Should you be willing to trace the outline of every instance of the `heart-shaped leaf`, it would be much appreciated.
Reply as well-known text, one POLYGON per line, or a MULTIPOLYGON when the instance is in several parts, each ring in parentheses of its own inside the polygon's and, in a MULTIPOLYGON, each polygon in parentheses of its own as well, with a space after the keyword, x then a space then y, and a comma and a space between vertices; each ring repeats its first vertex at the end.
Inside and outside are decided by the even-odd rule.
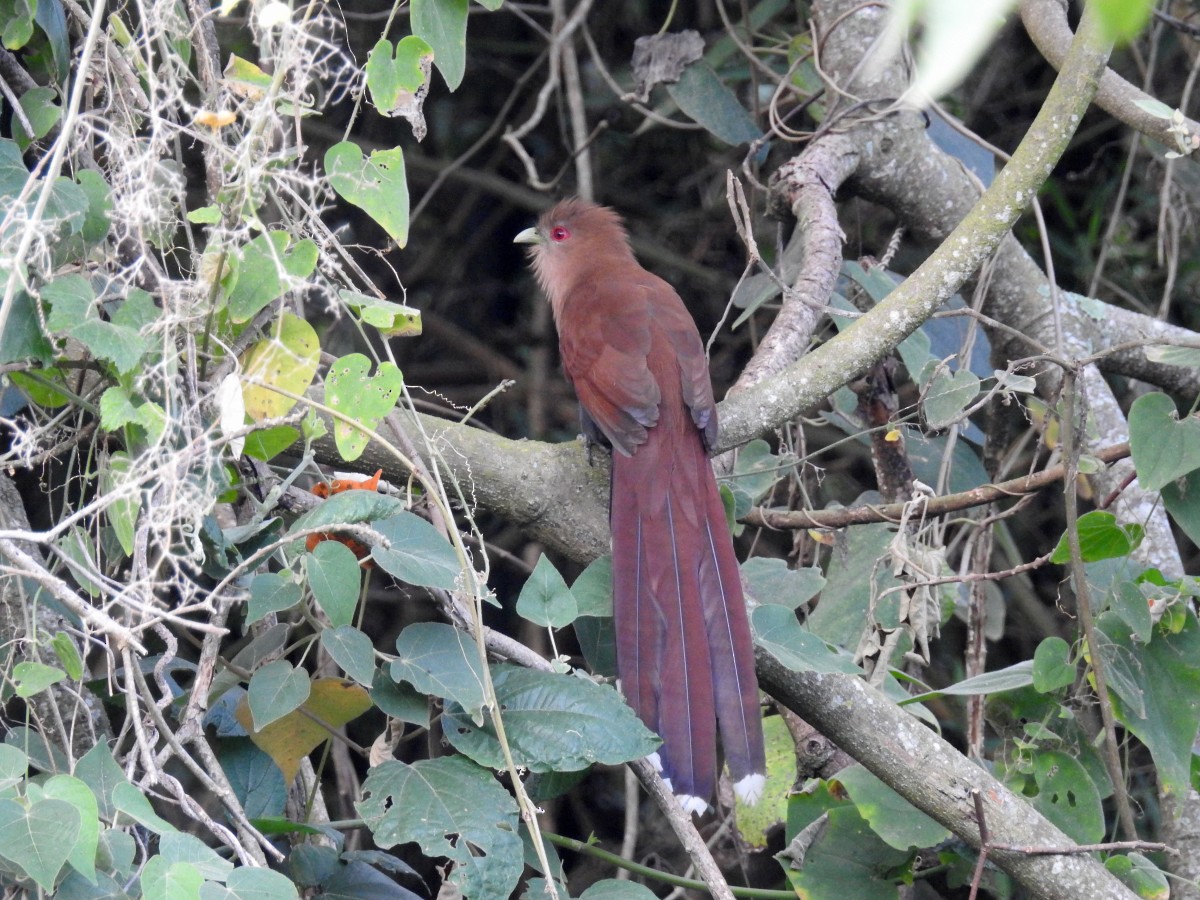
POLYGON ((374 430, 382 418, 392 411, 399 397, 403 384, 403 377, 399 369, 391 362, 380 362, 375 376, 368 376, 371 362, 364 354, 354 353, 341 358, 331 365, 325 384, 326 401, 330 407, 354 419, 362 429, 340 419, 334 423, 335 442, 342 457, 348 462, 354 461, 362 454, 370 439, 368 432, 374 430))
POLYGON ((1131 454, 1138 474, 1139 483, 1146 490, 1157 491, 1182 476, 1200 468, 1200 417, 1190 416, 1182 420, 1177 419, 1175 403, 1163 393, 1151 393, 1138 398, 1130 408, 1129 421, 1131 454))
POLYGON ((372 99, 381 114, 391 117, 400 116, 408 119, 419 142, 427 133, 422 108, 428 90, 434 54, 433 48, 423 39, 409 34, 394 46, 386 39, 381 39, 370 52, 365 68, 368 88, 372 99))
POLYGON ((307 321, 289 313, 284 313, 273 335, 249 347, 241 359, 243 370, 243 401, 248 415, 255 421, 284 415, 296 404, 295 398, 274 390, 278 388, 294 395, 300 395, 309 387, 315 375, 320 356, 319 340, 314 329, 307 321))
POLYGON ((979 393, 979 379, 972 371, 961 369, 952 374, 943 368, 933 379, 924 398, 923 409, 927 424, 932 429, 939 429, 954 423, 979 393))
POLYGON ((318 256, 316 245, 311 240, 302 240, 289 247, 292 242, 291 236, 283 231, 273 231, 254 238, 241 248, 239 256, 231 262, 225 282, 229 315, 235 323, 247 322, 270 303, 284 294, 290 282, 301 281, 309 276, 315 269, 318 256))
POLYGON ((364 159, 360 148, 352 142, 339 142, 326 151, 324 163, 331 185, 338 194, 352 204, 362 209, 403 248, 407 242, 409 219, 409 195, 406 180, 402 148, 373 151, 368 159, 364 159))
POLYGON ((18 865, 44 890, 51 891, 56 878, 70 855, 79 833, 81 822, 79 810, 70 803, 56 799, 43 799, 26 808, 11 800, 0 800, 0 854, 18 865))

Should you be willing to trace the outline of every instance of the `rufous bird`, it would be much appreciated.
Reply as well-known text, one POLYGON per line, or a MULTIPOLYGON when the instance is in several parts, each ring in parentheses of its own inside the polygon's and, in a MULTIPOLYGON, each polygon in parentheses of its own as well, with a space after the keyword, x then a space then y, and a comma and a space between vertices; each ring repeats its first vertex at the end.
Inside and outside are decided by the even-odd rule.
POLYGON ((533 269, 552 306, 564 368, 582 406, 585 436, 607 444, 613 449, 610 500, 614 611, 618 673, 624 696, 643 722, 663 739, 657 761, 682 806, 691 813, 704 812, 715 789, 718 734, 738 797, 753 803, 761 794, 765 779, 764 744, 752 644, 738 566, 722 502, 708 456, 717 442, 717 417, 705 351, 695 323, 674 288, 636 262, 620 217, 610 209, 568 198, 542 215, 537 226, 518 233, 514 242, 529 244, 533 269))

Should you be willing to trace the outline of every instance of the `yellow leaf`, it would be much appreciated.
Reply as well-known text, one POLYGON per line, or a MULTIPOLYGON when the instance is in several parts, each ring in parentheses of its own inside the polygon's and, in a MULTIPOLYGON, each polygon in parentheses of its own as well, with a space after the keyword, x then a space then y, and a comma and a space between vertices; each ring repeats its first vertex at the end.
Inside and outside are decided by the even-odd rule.
POLYGON ((356 718, 371 707, 372 703, 366 690, 353 681, 333 677, 313 680, 309 698, 301 707, 274 721, 258 732, 254 732, 247 696, 243 696, 235 711, 236 719, 246 730, 254 743, 268 755, 280 768, 288 785, 295 777, 302 759, 330 736, 330 728, 337 728, 356 718))
POLYGON ((316 372, 320 356, 319 340, 313 328, 307 321, 289 313, 284 313, 276 334, 253 345, 241 357, 244 399, 247 415, 256 422, 269 418, 285 415, 295 404, 295 399, 275 390, 276 386, 292 394, 301 395, 311 383, 316 372))
POLYGON ((203 110, 196 114, 194 120, 196 124, 206 126, 214 130, 217 130, 236 121, 236 114, 228 110, 213 111, 207 110, 203 110))

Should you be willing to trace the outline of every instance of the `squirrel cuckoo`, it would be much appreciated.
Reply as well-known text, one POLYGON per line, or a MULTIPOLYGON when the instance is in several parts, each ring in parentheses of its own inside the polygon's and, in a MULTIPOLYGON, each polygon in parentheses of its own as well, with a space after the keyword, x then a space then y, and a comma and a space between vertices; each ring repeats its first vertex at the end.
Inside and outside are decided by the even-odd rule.
POLYGON ((619 678, 626 699, 645 724, 663 738, 657 761, 683 807, 691 813, 704 812, 716 784, 718 731, 737 794, 749 803, 758 800, 764 784, 765 754, 751 639, 736 556, 708 455, 717 440, 717 418, 705 351, 695 323, 674 288, 637 263, 620 218, 611 209, 568 198, 541 216, 537 226, 519 233, 514 242, 529 244, 533 269, 553 308, 564 368, 582 406, 585 435, 612 446, 610 502, 614 614, 619 678))

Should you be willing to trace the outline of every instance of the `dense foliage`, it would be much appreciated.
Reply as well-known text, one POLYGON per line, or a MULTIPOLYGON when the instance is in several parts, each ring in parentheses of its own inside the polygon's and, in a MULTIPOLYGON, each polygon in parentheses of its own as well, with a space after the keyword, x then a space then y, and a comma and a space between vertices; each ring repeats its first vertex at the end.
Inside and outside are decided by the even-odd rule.
POLYGON ((415 0, 406 5, 163 0, 86 7, 75 0, 0 1, 0 365, 4 374, 0 547, 0 874, 8 890, 68 897, 633 897, 744 884, 793 896, 1146 896, 1200 896, 1200 804, 1193 747, 1200 729, 1200 491, 1200 260, 1194 88, 1200 60, 1196 3, 1092 3, 1069 22, 1057 2, 893 4, 922 20, 911 56, 878 4, 831 0, 685 4, 415 0), (718 466, 750 596, 772 769, 767 798, 753 810, 721 804, 693 828, 641 760, 657 745, 614 688, 604 453, 577 444, 578 412, 558 369, 551 316, 510 239, 554 199, 571 193, 612 205, 626 217, 639 259, 679 288, 709 343, 724 432, 718 466))

